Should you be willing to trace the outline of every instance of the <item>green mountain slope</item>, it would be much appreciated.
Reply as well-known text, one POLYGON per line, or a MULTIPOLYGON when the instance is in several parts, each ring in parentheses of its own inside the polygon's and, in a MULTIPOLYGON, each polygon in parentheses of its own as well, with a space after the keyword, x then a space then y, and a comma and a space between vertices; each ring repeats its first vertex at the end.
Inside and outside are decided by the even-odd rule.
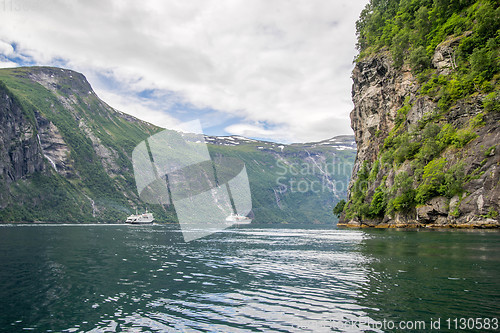
POLYGON ((353 137, 349 136, 344 136, 316 143, 284 145, 235 137, 206 137, 213 160, 219 154, 226 157, 234 157, 243 161, 247 169, 252 195, 253 212, 255 217, 255 222, 264 223, 333 223, 337 220, 330 214, 336 203, 345 197, 354 159, 355 149, 353 137))
MULTIPOLYGON (((0 69, 0 138, 2 145, 0 149, 0 221, 103 222, 123 221, 136 207, 146 207, 137 196, 131 158, 133 149, 143 140, 162 129, 115 110, 97 97, 83 75, 70 70, 44 67, 0 69)), ((312 144, 281 145, 238 137, 210 137, 205 137, 213 159, 218 156, 237 157, 247 164, 252 195, 254 223, 334 223, 330 210, 345 195, 355 150, 353 137, 343 137, 312 144)), ((171 206, 149 205, 158 222, 176 222, 175 209, 171 206)))
POLYGON ((38 172, 21 177, 5 178, 9 194, 2 203, 3 208, 1 212, 2 220, 83 221, 116 220, 127 214, 131 206, 139 203, 134 190, 134 183, 130 155, 135 145, 160 129, 149 124, 119 113, 101 101, 95 94, 82 75, 71 71, 54 68, 21 68, 0 70, 0 79, 4 85, 4 93, 12 98, 20 107, 33 136, 40 139, 35 141, 44 157, 45 167, 38 172))

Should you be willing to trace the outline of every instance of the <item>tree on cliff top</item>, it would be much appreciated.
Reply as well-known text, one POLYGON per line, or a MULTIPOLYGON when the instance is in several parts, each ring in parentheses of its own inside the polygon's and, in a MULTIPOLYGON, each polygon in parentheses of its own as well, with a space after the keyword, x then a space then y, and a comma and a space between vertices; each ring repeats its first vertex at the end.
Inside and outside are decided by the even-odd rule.
POLYGON ((360 53, 357 59, 361 59, 384 48, 390 50, 396 67, 400 67, 404 61, 412 55, 418 66, 422 69, 431 63, 423 58, 423 49, 428 58, 433 54, 437 45, 451 35, 457 36, 462 35, 467 31, 474 31, 473 34, 464 39, 459 50, 461 58, 469 60, 470 56, 478 49, 476 59, 480 58, 480 50, 485 49, 487 44, 494 40, 497 48, 500 43, 500 7, 496 1, 492 0, 393 0, 371 0, 362 11, 359 19, 356 23, 357 47, 360 53))

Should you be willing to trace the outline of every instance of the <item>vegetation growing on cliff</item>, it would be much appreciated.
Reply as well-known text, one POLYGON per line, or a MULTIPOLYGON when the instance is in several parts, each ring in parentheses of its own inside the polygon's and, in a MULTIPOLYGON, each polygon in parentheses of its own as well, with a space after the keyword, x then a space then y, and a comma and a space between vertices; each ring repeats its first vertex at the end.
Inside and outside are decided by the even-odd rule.
POLYGON ((383 48, 387 48, 392 54, 396 67, 400 67, 404 61, 408 61, 420 71, 430 66, 430 59, 438 45, 450 35, 458 36, 466 34, 466 38, 461 41, 456 54, 455 65, 459 67, 461 61, 470 61, 474 71, 490 78, 498 67, 498 59, 495 59, 495 50, 498 46, 498 35, 500 10, 497 1, 491 0, 474 1, 470 0, 371 0, 362 12, 356 26, 358 40, 357 47, 360 52, 359 59, 373 53, 378 52, 383 48), (475 31, 475 34, 468 34, 469 31, 475 31))
MULTIPOLYGON (((437 99, 440 110, 445 111, 457 101, 478 92, 491 93, 489 101, 496 101, 498 96, 496 90, 500 65, 500 7, 497 1, 491 0, 474 1, 470 0, 371 0, 362 13, 356 24, 358 40, 357 47, 359 51, 358 60, 375 53, 389 49, 395 67, 400 68, 405 62, 418 77, 418 81, 422 84, 421 93, 437 99), (432 58, 438 46, 444 42, 450 60, 452 71, 447 75, 439 75, 432 66, 432 58)), ((407 111, 408 104, 401 111, 407 111)), ((491 102, 489 108, 494 107, 491 102)))
POLYGON ((452 155, 460 155, 464 147, 477 138, 481 128, 487 125, 486 119, 496 119, 500 108, 500 51, 500 8, 496 1, 402 0, 371 0, 362 13, 356 25, 358 38, 358 62, 379 54, 391 57, 394 69, 406 71, 411 70, 414 84, 418 84, 418 92, 407 96, 393 119, 394 126, 390 132, 381 134, 378 129, 375 136, 380 141, 379 152, 375 160, 365 160, 354 177, 349 200, 344 207, 345 219, 376 219, 399 212, 407 214, 415 211, 415 207, 427 204, 434 196, 463 198, 465 184, 482 176, 481 169, 496 148, 484 147, 484 160, 477 161, 477 165, 466 173, 464 164, 446 157, 452 155), (409 125, 416 119, 408 120, 408 114, 423 100, 435 106, 434 110, 425 113, 416 124, 409 125), (465 120, 456 120, 465 106, 479 104, 475 114, 463 116, 465 120), (442 67, 436 65, 435 54, 444 55, 446 66, 442 67))
MULTIPOLYGON (((359 51, 358 60, 375 53, 385 50, 390 51, 395 67, 399 68, 406 63, 418 77, 418 81, 422 84, 421 93, 439 99, 438 104, 441 110, 445 111, 458 100, 479 92, 491 93, 495 90, 500 68, 500 7, 495 0, 462 0, 458 1, 448 0, 371 0, 362 13, 356 24, 358 40, 357 47, 359 51), (437 74, 432 66, 432 58, 438 46, 444 42, 449 54, 452 72, 445 76, 437 74)), ((490 99, 495 100, 495 92, 490 99)))

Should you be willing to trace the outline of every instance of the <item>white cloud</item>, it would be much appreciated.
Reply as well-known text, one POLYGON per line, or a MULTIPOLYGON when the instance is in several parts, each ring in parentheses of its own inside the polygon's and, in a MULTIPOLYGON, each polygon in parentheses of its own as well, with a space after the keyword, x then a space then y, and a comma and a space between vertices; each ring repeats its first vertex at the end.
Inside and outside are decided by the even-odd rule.
POLYGON ((118 94, 103 90, 104 91, 97 90, 96 94, 109 105, 118 110, 126 113, 148 122, 164 128, 176 129, 181 122, 166 113, 153 108, 149 106, 147 101, 135 97, 118 94))
POLYGON ((11 61, 4 61, 0 60, 0 68, 10 68, 17 67, 20 66, 16 63, 11 61))
POLYGON ((348 115, 352 107, 350 97, 352 60, 355 54, 354 23, 367 0, 348 1, 303 0, 285 1, 247 0, 133 1, 37 1, 37 8, 1 13, 0 40, 17 45, 16 50, 23 54, 32 56, 38 64, 51 64, 57 59, 65 59, 69 67, 85 72, 104 71, 133 91, 152 89, 176 92, 180 98, 199 108, 208 107, 244 119, 245 124, 229 127, 235 134, 254 133, 248 129, 263 121, 275 127, 262 132, 273 139, 286 137, 290 141, 308 141, 324 139, 339 134, 351 133, 348 115))
POLYGON ((10 44, 0 40, 0 68, 10 68, 19 66, 17 63, 9 60, 6 60, 6 58, 13 55, 14 53, 14 48, 10 44))
POLYGON ((10 44, 5 42, 1 40, 0 41, 0 54, 5 56, 9 56, 13 54, 14 52, 14 48, 10 44))

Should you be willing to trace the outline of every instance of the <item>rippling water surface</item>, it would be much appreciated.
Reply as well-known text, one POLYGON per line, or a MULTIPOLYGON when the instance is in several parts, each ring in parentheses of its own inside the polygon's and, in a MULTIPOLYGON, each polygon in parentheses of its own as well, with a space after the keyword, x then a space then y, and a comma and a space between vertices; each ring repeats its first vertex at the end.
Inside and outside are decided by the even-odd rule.
MULTIPOLYGON (((354 328, 346 324, 358 320, 369 322, 442 319, 457 317, 496 317, 500 311, 500 232, 462 231, 430 232, 379 230, 364 231, 327 229, 231 229, 185 244, 178 230, 168 226, 82 225, 0 226, 0 331, 11 332, 26 330, 60 332, 149 332, 153 331, 224 332, 270 331, 277 332, 320 332, 369 330, 369 326, 354 328)), ((371 331, 391 331, 378 327, 371 331)))

